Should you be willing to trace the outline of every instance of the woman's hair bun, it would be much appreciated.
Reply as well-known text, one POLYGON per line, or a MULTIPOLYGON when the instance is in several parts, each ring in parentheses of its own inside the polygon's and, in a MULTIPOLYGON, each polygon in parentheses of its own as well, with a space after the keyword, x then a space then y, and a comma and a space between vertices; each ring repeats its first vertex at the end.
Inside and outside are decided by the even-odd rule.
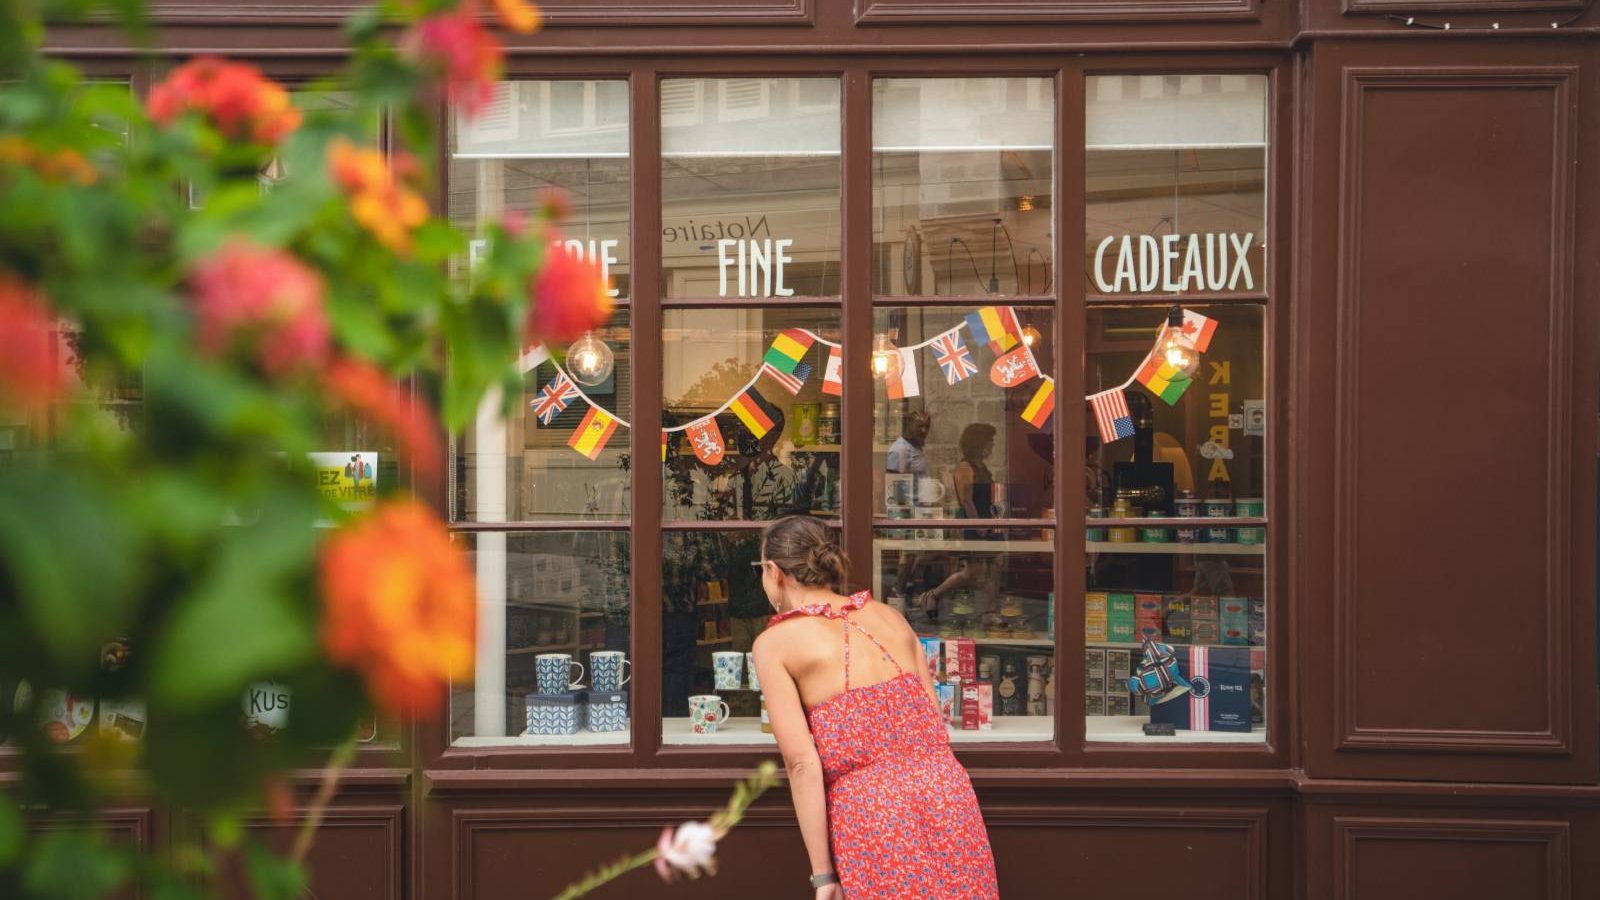
POLYGON ((781 570, 805 585, 841 588, 848 579, 848 562, 836 542, 832 531, 818 519, 808 515, 794 515, 777 520, 765 529, 762 544, 764 558, 777 564, 781 570))

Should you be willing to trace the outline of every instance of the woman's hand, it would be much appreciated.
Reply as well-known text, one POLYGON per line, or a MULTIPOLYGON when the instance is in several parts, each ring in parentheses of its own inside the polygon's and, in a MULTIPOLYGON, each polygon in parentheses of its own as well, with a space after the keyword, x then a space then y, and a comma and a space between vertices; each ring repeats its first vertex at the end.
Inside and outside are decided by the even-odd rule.
POLYGON ((841 885, 836 884, 831 884, 816 889, 814 900, 844 900, 844 896, 841 885))

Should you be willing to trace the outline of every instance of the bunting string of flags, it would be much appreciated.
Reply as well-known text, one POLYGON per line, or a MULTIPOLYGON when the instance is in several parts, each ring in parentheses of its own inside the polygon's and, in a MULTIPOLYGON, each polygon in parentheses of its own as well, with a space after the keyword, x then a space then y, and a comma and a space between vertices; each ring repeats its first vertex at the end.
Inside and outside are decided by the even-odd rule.
MULTIPOLYGON (((1020 418, 1035 428, 1044 429, 1056 410, 1056 381, 1041 370, 1031 348, 1025 343, 1014 308, 990 306, 967 314, 961 323, 921 343, 899 348, 900 372, 884 380, 889 399, 905 399, 922 394, 916 352, 930 348, 948 386, 970 379, 980 370, 962 330, 968 331, 972 344, 987 344, 996 357, 990 368, 990 381, 1007 390, 1040 379, 1020 418)), ((756 387, 764 377, 797 396, 815 370, 805 359, 817 344, 828 349, 820 388, 823 395, 842 396, 842 345, 803 328, 789 328, 774 337, 755 375, 716 409, 689 422, 661 429, 661 458, 667 459, 670 435, 684 432, 697 459, 711 467, 725 458, 726 441, 716 418, 729 412, 758 440, 775 428, 777 412, 756 387)), ((1164 325, 1143 361, 1122 384, 1085 397, 1104 443, 1132 436, 1133 424, 1125 392, 1136 382, 1170 405, 1179 400, 1193 381, 1160 354, 1171 326, 1164 325)), ((592 400, 547 352, 534 348, 534 363, 548 361, 557 374, 529 404, 541 426, 549 427, 577 399, 589 407, 567 445, 594 461, 618 429, 633 426, 592 400)), ((1174 339, 1197 354, 1208 350, 1217 329, 1216 320, 1186 308, 1174 339)))

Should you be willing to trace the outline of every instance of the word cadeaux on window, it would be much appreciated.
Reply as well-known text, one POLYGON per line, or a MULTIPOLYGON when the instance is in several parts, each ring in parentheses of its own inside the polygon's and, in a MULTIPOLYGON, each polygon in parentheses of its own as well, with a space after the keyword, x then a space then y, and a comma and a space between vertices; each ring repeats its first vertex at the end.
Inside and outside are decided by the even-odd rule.
POLYGON ((1127 235, 1105 237, 1096 248, 1092 273, 1097 288, 1103 293, 1146 292, 1158 291, 1174 292, 1254 290, 1253 276, 1249 266, 1249 254, 1254 234, 1207 233, 1203 234, 1127 235), (1117 245, 1113 262, 1108 261, 1113 243, 1117 245), (1107 277, 1108 264, 1111 268, 1109 281, 1107 277))

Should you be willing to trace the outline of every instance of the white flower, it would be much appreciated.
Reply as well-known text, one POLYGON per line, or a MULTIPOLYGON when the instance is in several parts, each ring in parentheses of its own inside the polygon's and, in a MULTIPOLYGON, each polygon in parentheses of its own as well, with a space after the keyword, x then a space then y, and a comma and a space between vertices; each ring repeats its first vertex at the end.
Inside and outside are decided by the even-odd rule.
POLYGON ((656 848, 658 853, 655 864, 658 873, 665 881, 671 881, 674 873, 682 873, 696 879, 702 872, 715 874, 715 855, 717 836, 711 825, 699 822, 687 822, 680 826, 675 833, 671 827, 664 828, 656 848))

